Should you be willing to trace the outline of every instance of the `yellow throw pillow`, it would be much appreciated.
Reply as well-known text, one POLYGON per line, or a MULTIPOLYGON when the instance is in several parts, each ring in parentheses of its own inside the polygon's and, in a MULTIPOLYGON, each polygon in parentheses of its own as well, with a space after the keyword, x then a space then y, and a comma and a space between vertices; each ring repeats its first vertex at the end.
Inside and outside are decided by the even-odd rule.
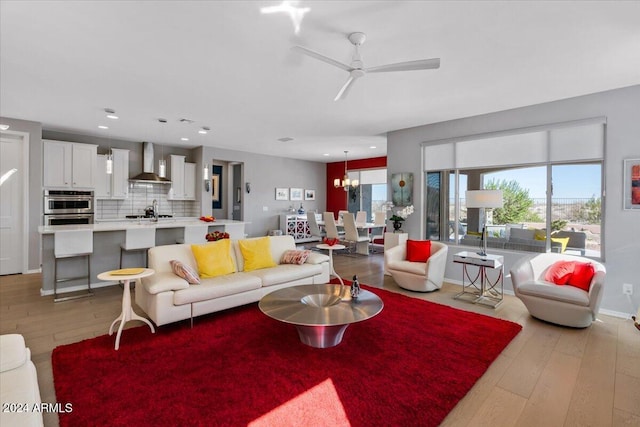
POLYGON ((535 229, 534 239, 540 241, 545 241, 546 239, 546 232, 545 230, 535 229))
POLYGON ((244 271, 251 271, 264 268, 274 267, 276 264, 271 256, 270 241, 269 237, 263 237, 263 238, 240 240, 238 242, 244 261, 244 271))
POLYGON ((560 243, 561 245, 561 253, 564 253, 570 239, 569 237, 563 238, 555 237, 553 237, 551 238, 552 242, 560 243))
POLYGON ((230 253, 231 243, 229 239, 223 239, 216 241, 200 245, 190 245, 196 261, 200 277, 207 278, 229 274, 235 272, 235 266, 230 253))

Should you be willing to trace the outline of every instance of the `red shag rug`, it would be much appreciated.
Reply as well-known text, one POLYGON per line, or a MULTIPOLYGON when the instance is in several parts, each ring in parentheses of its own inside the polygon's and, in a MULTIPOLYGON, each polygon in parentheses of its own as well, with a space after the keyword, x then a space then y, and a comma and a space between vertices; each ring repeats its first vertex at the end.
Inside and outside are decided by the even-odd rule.
POLYGON ((186 322, 162 327, 154 334, 145 326, 124 330, 118 352, 114 350, 115 336, 106 335, 53 349, 52 361, 57 403, 72 403, 73 411, 59 414, 61 426, 348 426, 437 426, 522 328, 518 324, 441 305, 370 287, 364 287, 380 296, 386 306, 375 318, 349 326, 340 345, 319 350, 302 344, 294 327, 264 316, 254 304, 198 318, 192 330, 186 322))

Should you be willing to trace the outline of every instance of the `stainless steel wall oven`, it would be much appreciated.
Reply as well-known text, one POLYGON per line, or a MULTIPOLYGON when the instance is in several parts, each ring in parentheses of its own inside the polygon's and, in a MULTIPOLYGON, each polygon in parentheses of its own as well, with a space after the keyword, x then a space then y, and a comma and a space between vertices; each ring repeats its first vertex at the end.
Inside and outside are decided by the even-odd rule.
POLYGON ((44 225, 90 224, 94 223, 94 191, 51 190, 44 190, 44 225))

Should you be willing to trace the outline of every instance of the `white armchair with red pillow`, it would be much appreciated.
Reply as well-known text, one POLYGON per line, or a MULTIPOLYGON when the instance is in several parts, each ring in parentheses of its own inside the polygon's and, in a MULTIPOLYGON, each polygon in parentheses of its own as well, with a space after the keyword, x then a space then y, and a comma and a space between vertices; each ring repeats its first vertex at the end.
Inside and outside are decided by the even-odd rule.
POLYGON ((441 288, 444 280, 448 248, 445 244, 435 241, 429 241, 407 240, 407 241, 384 252, 385 269, 399 286, 405 289, 422 292, 430 292, 441 288))
POLYGON ((515 263, 510 270, 512 283, 515 295, 523 302, 532 316, 545 321, 565 326, 581 328, 588 327, 595 320, 598 313, 603 294, 603 287, 606 275, 606 269, 602 264, 593 260, 583 257, 553 253, 543 253, 522 258, 515 263))

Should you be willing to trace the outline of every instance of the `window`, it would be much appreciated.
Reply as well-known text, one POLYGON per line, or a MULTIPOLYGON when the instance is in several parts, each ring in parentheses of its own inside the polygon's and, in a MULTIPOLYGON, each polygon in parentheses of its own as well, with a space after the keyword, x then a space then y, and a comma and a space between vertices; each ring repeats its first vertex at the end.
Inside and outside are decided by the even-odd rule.
POLYGON ((479 246, 482 230, 485 225, 488 232, 487 247, 532 252, 555 252, 601 257, 603 173, 604 119, 592 119, 582 121, 486 135, 482 138, 466 138, 423 147, 423 160, 425 167, 425 236, 430 239, 460 243, 464 245, 479 246), (504 207, 488 210, 465 208, 465 190, 502 189, 504 207))
POLYGON ((371 170, 353 171, 349 171, 348 174, 351 180, 357 179, 360 184, 356 187, 351 187, 348 192, 347 209, 354 214, 359 210, 366 211, 368 220, 373 221, 374 212, 385 210, 384 206, 387 201, 387 169, 369 169, 371 170))

